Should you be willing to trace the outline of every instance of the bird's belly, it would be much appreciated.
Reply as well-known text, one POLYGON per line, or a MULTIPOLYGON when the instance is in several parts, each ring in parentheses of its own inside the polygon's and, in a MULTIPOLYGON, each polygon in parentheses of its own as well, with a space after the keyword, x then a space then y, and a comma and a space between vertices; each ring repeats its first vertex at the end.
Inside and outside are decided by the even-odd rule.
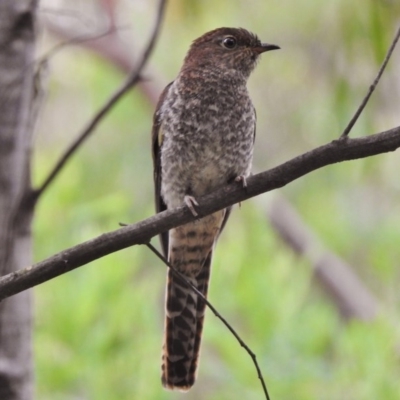
POLYGON ((252 141, 248 140, 242 141, 238 140, 229 145, 223 145, 216 140, 213 142, 202 143, 202 146, 197 146, 189 141, 184 151, 176 148, 173 142, 167 143, 171 146, 165 146, 162 161, 163 166, 162 187, 162 193, 164 200, 169 208, 178 206, 183 204, 184 196, 189 195, 199 197, 215 190, 240 175, 249 176, 252 154, 252 141), (243 152, 243 144, 246 150, 243 152))
POLYGON ((190 190, 194 196, 199 196, 211 191, 215 189, 223 184, 227 182, 227 171, 224 171, 222 167, 215 162, 208 162, 194 169, 189 179, 189 184, 190 190))

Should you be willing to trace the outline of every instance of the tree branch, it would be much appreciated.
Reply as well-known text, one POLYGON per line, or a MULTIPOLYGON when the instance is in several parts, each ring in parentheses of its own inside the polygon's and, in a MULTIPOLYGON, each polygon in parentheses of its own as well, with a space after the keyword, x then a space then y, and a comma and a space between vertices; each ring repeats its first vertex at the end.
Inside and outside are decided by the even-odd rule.
MULTIPOLYGON (((400 126, 390 130, 367 137, 334 141, 307 152, 267 171, 248 177, 246 190, 237 184, 229 184, 209 194, 198 199, 200 205, 197 209, 201 218, 212 213, 261 194, 284 186, 298 178, 327 165, 371 156, 397 150, 400 146, 400 126)), ((174 227, 184 224, 194 219, 190 210, 183 206, 175 209, 166 211, 132 225, 107 233, 68 249, 34 265, 1 277, 0 282, 0 300, 42 283, 62 274, 109 254, 134 245, 148 243, 151 238, 174 227)))
POLYGON ((65 164, 94 130, 102 119, 109 111, 122 97, 130 89, 140 80, 140 75, 153 49, 159 34, 167 1, 165 0, 160 0, 155 26, 148 44, 143 54, 141 59, 136 68, 129 76, 125 83, 116 91, 91 120, 86 127, 61 157, 53 169, 40 187, 33 191, 33 199, 35 203, 40 196, 54 180, 60 172, 65 164))

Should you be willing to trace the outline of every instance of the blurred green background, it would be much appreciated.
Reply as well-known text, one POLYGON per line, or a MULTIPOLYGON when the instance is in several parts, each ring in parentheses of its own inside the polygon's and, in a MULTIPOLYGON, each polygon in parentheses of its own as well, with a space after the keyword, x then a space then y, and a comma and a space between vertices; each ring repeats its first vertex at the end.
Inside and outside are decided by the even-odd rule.
MULTIPOLYGON (((400 257, 400 160, 396 153, 327 167, 312 173, 280 190, 324 244, 348 262, 381 302, 381 312, 373 322, 344 321, 327 295, 313 278, 309 262, 298 257, 281 241, 269 224, 262 205, 267 206, 274 193, 262 195, 258 201, 250 200, 235 210, 216 248, 209 299, 256 353, 272 399, 286 400, 400 399, 399 261, 400 257)), ((258 34, 263 41, 280 45, 282 50, 264 55, 248 85, 258 114, 255 169, 263 171, 308 150, 337 138, 359 105, 377 71, 399 23, 400 3, 389 0, 348 1, 292 0, 170 0, 159 40, 145 72, 149 90, 158 95, 161 89, 176 76, 191 41, 208 30, 222 26, 244 27, 258 34)), ((261 387, 251 360, 219 320, 207 312, 198 382, 188 394, 163 391, 160 382, 160 361, 163 325, 163 308, 166 267, 144 247, 137 246, 106 257, 35 288, 35 356, 38 399, 48 400, 97 399, 263 399, 261 387)), ((118 227, 119 222, 136 222, 154 214, 150 133, 154 106, 138 87, 114 107, 90 139, 82 147, 40 201, 34 223, 35 261, 118 227)), ((48 93, 37 128, 33 169, 34 184, 40 184, 65 148, 126 77, 114 64, 80 46, 67 46, 49 61, 48 93)), ((130 58, 139 56, 153 26, 157 2, 153 0, 41 1, 38 57, 63 40, 50 32, 58 24, 71 31, 97 34, 108 24, 104 9, 114 9, 122 51, 130 58)), ((355 137, 384 131, 400 124, 400 51, 398 47, 377 90, 350 136, 355 137)))

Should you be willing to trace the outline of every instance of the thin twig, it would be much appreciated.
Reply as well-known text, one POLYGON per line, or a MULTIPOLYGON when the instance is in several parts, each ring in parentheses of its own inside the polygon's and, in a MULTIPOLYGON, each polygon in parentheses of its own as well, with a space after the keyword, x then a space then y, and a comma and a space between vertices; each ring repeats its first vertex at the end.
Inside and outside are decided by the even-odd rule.
POLYGON ((358 119, 368 102, 375 89, 378 84, 381 77, 386 67, 400 37, 400 26, 397 32, 382 64, 378 73, 373 83, 369 88, 369 90, 358 109, 341 135, 339 139, 343 139, 347 138, 349 133, 358 119))
POLYGON ((234 329, 226 320, 215 308, 199 290, 181 273, 173 267, 171 263, 149 242, 145 244, 150 250, 168 266, 173 273, 175 275, 183 281, 189 287, 205 302, 208 307, 214 314, 218 318, 222 321, 222 322, 234 336, 242 347, 245 349, 252 359, 254 364, 257 371, 258 377, 260 379, 263 390, 267 400, 271 400, 270 399, 267 388, 259 366, 255 354, 240 337, 234 329))
POLYGON ((115 92, 91 120, 83 131, 78 136, 74 142, 70 146, 61 157, 47 177, 44 182, 39 188, 35 190, 33 196, 36 201, 52 182, 61 171, 63 167, 84 141, 94 130, 102 119, 121 98, 126 93, 137 83, 139 82, 141 72, 147 61, 152 51, 157 40, 163 18, 167 0, 160 0, 158 9, 156 22, 150 39, 141 59, 136 68, 130 75, 123 85, 115 92))

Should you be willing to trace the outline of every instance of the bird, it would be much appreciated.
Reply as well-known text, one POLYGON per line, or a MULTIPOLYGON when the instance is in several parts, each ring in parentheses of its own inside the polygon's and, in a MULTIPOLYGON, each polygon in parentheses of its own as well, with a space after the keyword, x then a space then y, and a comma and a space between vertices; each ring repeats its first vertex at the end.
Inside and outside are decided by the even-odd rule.
MULTIPOLYGON (((207 298, 212 257, 217 240, 231 212, 231 207, 204 217, 198 218, 198 198, 228 183, 246 185, 251 169, 256 128, 256 113, 248 92, 246 84, 262 53, 281 48, 276 45, 261 42, 256 35, 243 28, 222 27, 206 33, 193 41, 175 80, 168 85, 161 94, 153 117, 152 140, 156 211, 160 212, 186 205, 195 217, 193 221, 160 234, 162 251, 172 267, 179 272, 207 298)), ((187 391, 192 387, 196 378, 206 303, 169 268, 167 274, 164 339, 162 350, 161 382, 165 389, 187 391)))

